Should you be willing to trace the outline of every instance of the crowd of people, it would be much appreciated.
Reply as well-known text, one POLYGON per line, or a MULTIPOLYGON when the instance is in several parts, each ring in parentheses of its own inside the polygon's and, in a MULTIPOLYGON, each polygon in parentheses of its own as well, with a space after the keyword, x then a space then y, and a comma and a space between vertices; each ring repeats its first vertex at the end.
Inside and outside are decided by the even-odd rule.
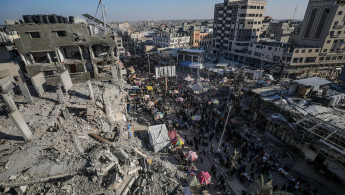
MULTIPOLYGON (((185 128, 180 132, 180 136, 184 138, 187 146, 198 154, 200 163, 203 163, 205 158, 209 158, 212 165, 210 170, 216 189, 220 191, 227 192, 227 178, 232 177, 237 177, 247 188, 263 175, 267 182, 273 179, 272 172, 276 167, 277 161, 271 156, 266 153, 264 148, 239 132, 240 125, 236 122, 239 117, 240 113, 231 112, 229 106, 229 102, 236 100, 229 98, 229 91, 220 89, 224 88, 222 83, 223 77, 211 77, 209 83, 210 88, 206 93, 198 94, 186 86, 192 84, 184 79, 187 75, 173 77, 166 79, 164 78, 154 79, 148 73, 149 68, 139 61, 133 61, 131 65, 136 64, 133 68, 135 69, 136 79, 129 79, 128 82, 139 87, 143 92, 140 94, 149 94, 151 98, 147 99, 141 98, 141 107, 143 111, 151 116, 150 120, 150 124, 166 124, 170 127, 168 123, 172 116, 182 123, 185 128), (163 113, 164 117, 158 119, 154 117, 154 112, 159 112, 163 113), (230 111, 229 121, 224 129, 227 113, 230 111), (154 102, 154 106, 151 107, 147 106, 148 101, 154 102), (193 116, 200 116, 200 120, 193 120, 193 116), (147 90, 148 85, 153 87, 152 91, 147 90), (172 107, 175 113, 169 118, 169 113, 173 112, 172 107), (223 140, 221 140, 222 131, 225 131, 223 140), (217 144, 222 141, 219 149, 217 144), (175 100, 179 97, 181 101, 175 100)), ((288 181, 280 185, 276 184, 273 187, 273 191, 279 190, 291 192, 296 189, 296 182, 292 181, 288 181)), ((186 161, 182 147, 179 151, 182 164, 184 166, 194 167, 193 163, 186 161)), ((242 194, 250 194, 245 189, 242 194)), ((173 125, 169 130, 175 129, 173 125)))

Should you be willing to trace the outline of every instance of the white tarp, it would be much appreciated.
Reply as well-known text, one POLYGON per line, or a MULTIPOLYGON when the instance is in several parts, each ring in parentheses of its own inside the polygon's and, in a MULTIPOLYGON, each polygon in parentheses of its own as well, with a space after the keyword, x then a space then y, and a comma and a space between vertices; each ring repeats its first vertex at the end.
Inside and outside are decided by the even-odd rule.
POLYGON ((203 64, 202 63, 198 63, 194 62, 192 63, 191 63, 189 67, 191 68, 202 69, 203 69, 203 64))
POLYGON ((166 147, 169 146, 170 142, 170 139, 168 135, 168 131, 165 124, 160 125, 151 126, 148 128, 148 132, 150 144, 151 144, 155 153, 159 152, 160 151, 166 147))
POLYGON ((202 92, 203 90, 203 86, 199 83, 196 84, 188 86, 195 92, 202 92))

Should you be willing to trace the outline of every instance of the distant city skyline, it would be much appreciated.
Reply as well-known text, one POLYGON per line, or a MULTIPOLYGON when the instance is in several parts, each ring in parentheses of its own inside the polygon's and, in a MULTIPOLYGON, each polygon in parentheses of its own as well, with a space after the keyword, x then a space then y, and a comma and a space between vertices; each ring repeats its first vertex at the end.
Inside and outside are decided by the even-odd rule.
MULTIPOLYGON (((130 0, 118 0, 114 1, 108 0, 103 0, 107 11, 107 22, 117 21, 121 22, 128 21, 155 20, 194 19, 213 19, 214 5, 217 3, 222 3, 222 0, 177 0, 171 1, 159 0, 130 0)), ((2 0, 2 5, 0 8, 0 24, 4 24, 4 19, 22 19, 22 15, 41 14, 56 14, 66 16, 84 17, 81 14, 88 13, 95 16, 98 3, 98 0, 61 0, 57 1, 47 0, 2 0)), ((308 0, 268 0, 267 9, 265 15, 270 16, 275 19, 291 19, 295 9, 297 3, 298 7, 295 19, 303 19, 308 2, 308 0)), ((100 11, 97 16, 100 17, 100 11)))

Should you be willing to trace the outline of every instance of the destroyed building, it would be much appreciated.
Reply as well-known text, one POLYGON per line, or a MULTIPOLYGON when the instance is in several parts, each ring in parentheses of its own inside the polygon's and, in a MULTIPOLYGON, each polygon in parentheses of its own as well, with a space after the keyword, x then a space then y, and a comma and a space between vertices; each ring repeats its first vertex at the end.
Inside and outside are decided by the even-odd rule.
POLYGON ((87 81, 91 78, 110 80, 111 69, 111 65, 117 69, 118 59, 115 34, 111 33, 105 34, 95 25, 75 22, 72 16, 68 18, 54 15, 27 15, 23 16, 25 22, 11 24, 6 27, 15 30, 21 38, 13 39, 22 60, 25 64, 25 69, 30 76, 34 76, 41 72, 43 73, 48 84, 52 85, 56 85, 57 81, 57 72, 58 68, 64 69, 68 70, 74 83, 87 81))
POLYGON ((276 136, 287 145, 300 150, 304 155, 306 159, 315 164, 318 169, 328 177, 345 183, 345 130, 344 105, 345 94, 331 89, 329 81, 316 77, 299 80, 295 80, 290 83, 254 89, 250 91, 254 100, 250 104, 254 115, 253 119, 264 123, 266 132, 270 133, 276 136))

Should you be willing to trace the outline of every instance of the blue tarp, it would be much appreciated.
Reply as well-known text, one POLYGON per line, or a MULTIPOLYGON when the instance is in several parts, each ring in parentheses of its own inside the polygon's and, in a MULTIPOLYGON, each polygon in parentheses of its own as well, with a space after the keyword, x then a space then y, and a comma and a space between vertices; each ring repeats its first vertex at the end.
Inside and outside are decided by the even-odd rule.
POLYGON ((180 61, 180 66, 188 67, 193 63, 190 61, 182 61, 181 63, 180 61))

